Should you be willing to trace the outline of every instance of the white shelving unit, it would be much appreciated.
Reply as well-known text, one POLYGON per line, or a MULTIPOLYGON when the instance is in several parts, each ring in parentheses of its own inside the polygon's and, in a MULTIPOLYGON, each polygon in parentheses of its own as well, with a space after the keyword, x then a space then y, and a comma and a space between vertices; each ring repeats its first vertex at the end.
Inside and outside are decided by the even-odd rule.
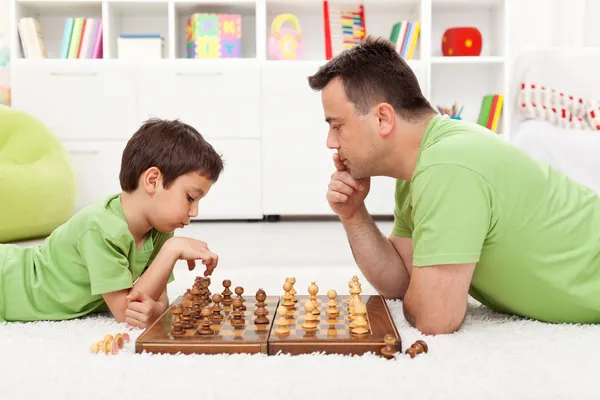
MULTIPOLYGON (((227 164, 224 175, 201 205, 200 219, 261 218, 265 215, 333 215, 324 197, 332 170, 331 153, 325 146, 327 126, 323 119, 320 94, 311 92, 306 79, 325 62, 322 0, 10 0, 11 5, 12 97, 14 106, 36 115, 57 134, 71 153, 80 177, 80 207, 118 189, 118 169, 122 148, 141 122, 150 117, 179 118, 193 125, 222 152, 227 164), (186 20, 195 12, 236 13, 242 16, 242 57, 238 59, 186 59, 186 20), (81 60, 58 59, 66 17, 102 17, 104 26, 103 59, 81 60), (268 60, 267 44, 274 16, 289 12, 299 18, 307 53, 300 59, 291 61, 268 60), (165 43, 163 59, 156 61, 127 61, 117 59, 117 38, 124 33, 160 33, 165 43), (41 23, 49 60, 24 60, 16 27, 21 17, 35 17, 41 23)), ((407 61, 416 74, 425 94, 433 105, 465 104, 463 119, 476 121, 484 94, 507 93, 510 65, 508 9, 512 0, 364 0, 367 34, 389 37, 393 24, 402 20, 421 21, 421 30, 413 58, 407 61), (480 57, 442 57, 441 40, 444 30, 454 26, 475 26, 483 35, 483 49, 480 57)), ((392 215, 394 203, 394 180, 386 178, 374 178, 367 204, 371 214, 392 215)), ((500 131, 508 124, 509 108, 505 106, 500 131)))

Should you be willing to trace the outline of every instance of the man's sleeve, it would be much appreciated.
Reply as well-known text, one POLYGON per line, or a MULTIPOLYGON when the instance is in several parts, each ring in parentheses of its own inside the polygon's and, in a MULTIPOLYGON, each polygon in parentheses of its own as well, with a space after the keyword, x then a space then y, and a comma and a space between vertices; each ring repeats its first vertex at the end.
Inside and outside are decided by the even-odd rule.
POLYGON ((408 199, 410 187, 398 179, 396 183, 395 195, 394 222, 392 232, 395 236, 411 238, 412 237, 412 233, 407 224, 404 215, 406 211, 405 208, 409 203, 408 199))
POLYGON ((131 288, 133 285, 133 278, 129 266, 129 262, 125 252, 124 245, 116 240, 106 237, 101 232, 94 230, 87 230, 77 242, 77 249, 85 266, 87 267, 89 275, 91 287, 91 294, 94 295, 131 288))
POLYGON ((414 267, 433 265, 478 263, 483 244, 490 228, 492 215, 492 189, 488 182, 477 173, 464 167, 452 165, 437 165, 427 168, 418 175, 413 183, 413 218, 415 226, 413 234, 414 257, 413 262, 414 267))

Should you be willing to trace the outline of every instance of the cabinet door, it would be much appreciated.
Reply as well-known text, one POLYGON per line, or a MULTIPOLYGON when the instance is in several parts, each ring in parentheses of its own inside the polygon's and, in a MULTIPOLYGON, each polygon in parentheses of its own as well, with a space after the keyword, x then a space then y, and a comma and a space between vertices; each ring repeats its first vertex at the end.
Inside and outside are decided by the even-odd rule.
POLYGON ((92 140, 127 139, 133 134, 135 127, 135 99, 134 84, 127 70, 106 64, 69 62, 53 62, 38 63, 18 62, 12 68, 12 101, 13 107, 20 109, 38 118, 52 130, 59 138, 67 140, 92 140))
MULTIPOLYGON (((286 215, 334 215, 326 199, 326 194, 331 175, 334 171, 332 156, 335 151, 327 149, 326 144, 328 126, 325 122, 320 93, 314 92, 309 88, 306 78, 317 70, 320 63, 304 63, 287 66, 276 62, 266 64, 263 82, 263 210, 265 214, 286 215)), ((370 214, 393 215, 393 194, 394 180, 390 178, 378 177, 372 180, 372 187, 366 202, 370 214)))
POLYGON ((259 86, 260 74, 259 64, 250 60, 234 60, 244 62, 210 62, 204 63, 197 60, 177 60, 182 61, 158 66, 150 66, 142 70, 139 78, 138 115, 139 122, 154 117, 173 119, 177 118, 193 126, 206 138, 260 138, 260 84, 259 86))
POLYGON ((237 139, 233 140, 221 139, 216 139, 209 141, 218 153, 222 155, 225 165, 223 172, 206 197, 200 201, 198 220, 225 219, 262 219, 263 215, 261 201, 261 148, 259 139, 237 139))
POLYGON ((122 153, 126 145, 126 141, 90 141, 86 142, 78 141, 63 141, 63 144, 68 152, 76 174, 77 178, 78 189, 77 210, 87 206, 112 194, 119 193, 121 190, 119 180, 122 153))

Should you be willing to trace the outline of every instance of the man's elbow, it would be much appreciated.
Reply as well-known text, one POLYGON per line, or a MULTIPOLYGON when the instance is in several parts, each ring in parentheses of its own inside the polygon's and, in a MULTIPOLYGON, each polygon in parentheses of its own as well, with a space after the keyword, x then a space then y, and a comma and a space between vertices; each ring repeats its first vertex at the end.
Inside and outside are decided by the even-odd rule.
POLYGON ((409 323, 423 334, 428 335, 433 335, 450 334, 459 330, 462 325, 464 318, 459 318, 449 315, 442 316, 422 315, 424 313, 419 313, 410 309, 405 302, 403 309, 405 317, 409 323))

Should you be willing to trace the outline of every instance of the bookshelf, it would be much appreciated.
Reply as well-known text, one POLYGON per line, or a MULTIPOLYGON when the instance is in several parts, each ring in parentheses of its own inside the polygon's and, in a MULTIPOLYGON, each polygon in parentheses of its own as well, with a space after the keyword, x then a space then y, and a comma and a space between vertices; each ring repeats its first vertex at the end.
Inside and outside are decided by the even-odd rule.
MULTIPOLYGON (((212 190, 201 218, 260 218, 264 215, 332 215, 324 196, 332 170, 331 151, 325 148, 326 129, 319 94, 310 90, 305 79, 326 62, 322 0, 10 0, 13 105, 37 115, 55 131, 87 172, 94 162, 113 161, 134 129, 146 118, 155 116, 184 119, 194 125, 223 152, 226 160, 231 156, 231 171, 212 190), (189 16, 203 12, 240 14, 242 31, 240 58, 190 59, 186 56, 186 27, 189 16), (69 17, 101 18, 103 25, 103 57, 98 59, 62 59, 61 54, 65 20, 69 17), (297 60, 273 60, 269 55, 268 44, 274 17, 291 12, 300 22, 306 53, 297 60), (118 39, 121 34, 159 34, 165 42, 160 60, 126 60, 118 58, 118 39), (24 57, 17 28, 19 19, 35 17, 41 25, 48 59, 28 59, 24 57), (113 118, 93 123, 98 108, 113 118), (246 201, 230 202, 244 192, 246 201), (49 104, 47 97, 58 99, 49 104)), ((363 0, 367 34, 390 37, 393 24, 402 21, 420 21, 420 29, 412 57, 407 62, 417 76, 425 94, 434 106, 450 106, 455 103, 464 106, 462 119, 477 122, 484 95, 500 93, 507 95, 511 65, 509 42, 509 0, 363 0), (455 26, 474 26, 482 33, 483 41, 481 55, 468 57, 447 57, 442 55, 442 37, 446 29, 455 26)), ((367 205, 372 214, 392 215, 394 180, 374 178, 367 205)), ((108 190, 114 171, 104 177, 105 189, 97 170, 93 178, 102 184, 82 197, 87 202, 108 190)), ((511 107, 504 107, 497 133, 506 134, 511 107)), ((330 7, 342 4, 355 6, 357 2, 330 0, 330 7)), ((83 174, 81 182, 91 177, 83 174)))

